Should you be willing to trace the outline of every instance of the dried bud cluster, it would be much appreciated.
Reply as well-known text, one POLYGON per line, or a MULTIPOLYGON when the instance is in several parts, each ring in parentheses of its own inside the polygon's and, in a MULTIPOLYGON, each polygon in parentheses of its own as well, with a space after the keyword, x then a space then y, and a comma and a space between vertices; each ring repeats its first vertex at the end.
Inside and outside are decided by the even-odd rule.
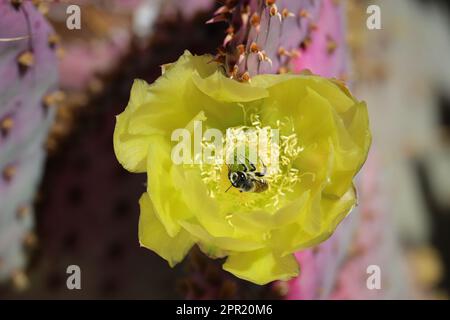
MULTIPOLYGON (((242 81, 249 81, 252 75, 267 73, 282 73, 291 70, 291 60, 299 57, 302 51, 307 50, 312 38, 312 34, 317 28, 315 22, 318 18, 322 0, 221 0, 222 5, 215 13, 209 23, 222 22, 228 23, 225 39, 216 56, 215 60, 223 64, 229 77, 242 81)), ((333 52, 333 46, 330 40, 329 52, 333 52)))

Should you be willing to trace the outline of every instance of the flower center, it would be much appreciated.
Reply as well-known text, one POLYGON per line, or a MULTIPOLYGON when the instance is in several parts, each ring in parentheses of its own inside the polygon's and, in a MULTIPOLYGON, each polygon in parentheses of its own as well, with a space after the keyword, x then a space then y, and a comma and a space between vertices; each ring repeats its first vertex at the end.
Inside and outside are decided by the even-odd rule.
POLYGON ((209 150, 209 154, 217 159, 218 153, 223 162, 200 163, 201 177, 208 189, 209 196, 225 203, 229 212, 245 211, 263 208, 273 212, 289 199, 289 194, 293 193, 296 185, 300 180, 300 173, 294 164, 295 160, 303 150, 299 142, 291 120, 287 118, 277 122, 275 128, 262 125, 257 115, 251 115, 251 126, 245 126, 229 128, 226 133, 223 149, 217 150, 217 144, 203 140, 203 146, 205 150, 209 150))

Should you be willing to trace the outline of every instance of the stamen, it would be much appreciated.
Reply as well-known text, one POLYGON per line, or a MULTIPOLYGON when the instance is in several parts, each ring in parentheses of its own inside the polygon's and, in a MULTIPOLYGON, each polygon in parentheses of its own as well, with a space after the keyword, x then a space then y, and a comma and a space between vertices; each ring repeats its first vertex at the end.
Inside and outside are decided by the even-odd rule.
POLYGON ((299 138, 294 128, 293 120, 287 117, 277 121, 276 128, 264 127, 258 114, 252 113, 248 115, 250 127, 245 126, 228 129, 228 134, 223 142, 222 154, 217 155, 216 144, 206 141, 202 142, 204 150, 209 149, 212 156, 205 160, 212 160, 200 163, 201 178, 206 185, 210 196, 228 204, 227 212, 240 212, 255 209, 265 208, 271 212, 275 211, 287 201, 288 194, 294 192, 296 184, 301 182, 301 177, 308 173, 301 173, 293 164, 304 149, 299 142, 299 138), (256 168, 256 172, 262 172, 264 168, 260 160, 264 158, 264 166, 266 166, 266 173, 263 178, 268 184, 268 189, 261 193, 249 192, 241 192, 232 186, 228 176, 228 170, 234 170, 240 163, 249 161, 251 152, 256 152, 257 159, 256 163, 251 162, 256 168), (253 132, 257 135, 266 134, 269 129, 278 129, 280 133, 280 141, 274 141, 269 133, 267 150, 269 154, 264 157, 258 153, 262 150, 258 147, 259 139, 250 138, 249 134, 241 134, 237 132, 253 132), (237 159, 237 148, 245 144, 245 151, 246 159, 237 159), (271 152, 278 156, 278 163, 275 167, 271 161, 271 152), (222 157, 223 161, 219 163, 213 159, 216 155, 222 157), (237 163, 227 166, 227 161, 234 158, 237 163))

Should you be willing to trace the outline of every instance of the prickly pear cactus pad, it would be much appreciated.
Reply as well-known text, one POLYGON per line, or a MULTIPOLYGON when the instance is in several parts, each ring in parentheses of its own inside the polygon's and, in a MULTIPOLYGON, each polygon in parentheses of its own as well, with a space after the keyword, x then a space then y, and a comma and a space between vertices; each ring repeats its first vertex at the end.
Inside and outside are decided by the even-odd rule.
MULTIPOLYGON (((280 74, 239 77, 229 74, 221 63, 213 62, 213 56, 194 56, 186 52, 177 62, 164 66, 164 74, 151 86, 139 79, 134 82, 128 106, 118 117, 114 134, 114 149, 119 162, 130 172, 147 172, 147 189, 140 199, 141 213, 139 224, 139 238, 141 245, 156 252, 173 266, 182 260, 193 245, 197 244, 203 252, 213 258, 228 257, 222 268, 238 277, 259 284, 265 284, 275 280, 286 280, 299 274, 298 264, 293 254, 297 251, 315 246, 330 237, 337 226, 356 204, 356 195, 353 178, 362 166, 367 156, 371 140, 366 104, 355 99, 342 82, 313 75, 280 74), (180 128, 197 135, 198 123, 222 133, 245 128, 261 133, 267 128, 275 129, 279 134, 279 142, 273 139, 268 142, 270 149, 281 159, 278 167, 264 159, 263 168, 246 158, 237 165, 245 168, 238 169, 219 161, 197 161, 199 154, 195 153, 192 160, 186 159, 189 148, 183 151, 183 163, 174 161, 173 134, 180 128), (247 178, 259 166, 252 181, 236 182, 240 174, 247 178)), ((214 154, 222 154, 217 145, 204 138, 199 140, 214 154)), ((260 148, 254 140, 245 142, 246 153, 260 148)), ((234 156, 234 149, 229 150, 225 146, 224 157, 234 156)))
POLYGON ((0 127, 1 131, 0 144, 0 281, 11 278, 20 287, 26 283, 22 270, 25 266, 24 247, 36 241, 32 233, 33 225, 33 201, 36 188, 41 176, 45 152, 44 143, 54 115, 53 107, 60 95, 56 90, 58 81, 57 62, 52 41, 53 30, 30 1, 23 2, 0 1, 0 127))

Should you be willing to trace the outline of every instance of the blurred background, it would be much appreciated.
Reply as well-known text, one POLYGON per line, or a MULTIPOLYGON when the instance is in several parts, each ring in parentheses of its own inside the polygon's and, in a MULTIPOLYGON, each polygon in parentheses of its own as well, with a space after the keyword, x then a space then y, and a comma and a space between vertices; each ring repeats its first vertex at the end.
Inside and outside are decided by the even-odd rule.
MULTIPOLYGON (((374 140, 368 161, 357 178, 360 205, 341 225, 334 236, 318 247, 297 255, 303 269, 299 278, 288 282, 257 286, 238 279, 222 270, 219 261, 212 261, 195 249, 173 270, 154 253, 139 247, 137 238, 138 200, 144 189, 145 175, 128 174, 117 162, 111 145, 116 116, 127 106, 132 80, 139 77, 152 83, 160 74, 160 66, 176 60, 186 48, 195 54, 216 53, 229 31, 225 23, 205 24, 220 6, 219 0, 84 0, 62 1, 0 0, 0 299, 169 299, 173 298, 300 299, 448 299, 450 288, 450 9, 448 1, 416 0, 376 1, 354 0, 298 0, 311 8, 298 16, 310 20, 309 29, 326 30, 325 19, 330 14, 338 19, 343 31, 342 39, 327 43, 330 56, 335 45, 345 49, 345 68, 332 75, 345 79, 356 96, 368 103, 374 140), (367 265, 379 265, 382 273, 382 290, 369 290, 366 285, 367 265), (381 30, 369 30, 366 25, 367 9, 372 3, 381 7, 381 30), (82 290, 67 290, 68 265, 81 266, 82 290), (69 29, 67 7, 77 4, 81 13, 81 29, 69 29)), ((315 52, 304 48, 306 42, 314 42, 314 37, 293 35, 293 43, 306 52, 294 63, 314 69, 315 52)), ((279 0, 280 8, 290 0, 279 0)))

